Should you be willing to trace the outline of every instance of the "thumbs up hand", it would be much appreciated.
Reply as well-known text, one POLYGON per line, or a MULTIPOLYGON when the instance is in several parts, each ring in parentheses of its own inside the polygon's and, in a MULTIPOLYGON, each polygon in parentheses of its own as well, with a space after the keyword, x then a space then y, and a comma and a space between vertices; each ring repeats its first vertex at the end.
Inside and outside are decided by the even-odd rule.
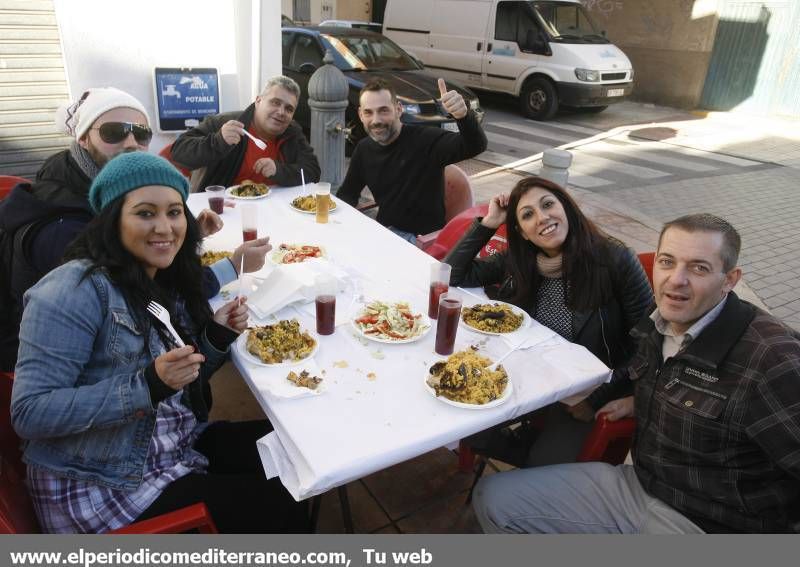
POLYGON ((466 116, 468 109, 466 104, 463 98, 460 94, 453 90, 448 91, 445 82, 443 78, 438 78, 438 84, 442 105, 445 111, 458 120, 466 116))

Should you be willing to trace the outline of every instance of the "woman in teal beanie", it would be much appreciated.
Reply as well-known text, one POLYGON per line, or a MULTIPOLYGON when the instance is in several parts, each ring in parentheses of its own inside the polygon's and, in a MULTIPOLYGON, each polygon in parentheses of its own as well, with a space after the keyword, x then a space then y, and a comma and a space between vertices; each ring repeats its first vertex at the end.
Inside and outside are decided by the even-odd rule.
POLYGON ((27 443, 24 454, 32 498, 43 532, 105 532, 198 502, 206 503, 220 532, 306 531, 308 525, 304 506, 295 502, 277 480, 266 481, 254 442, 272 429, 268 421, 208 424, 208 379, 226 360, 230 345, 247 326, 247 310, 243 300, 235 299, 212 314, 201 288, 201 267, 197 252, 199 239, 198 225, 186 208, 188 181, 166 160, 141 151, 117 156, 103 168, 92 184, 88 198, 97 215, 66 253, 68 262, 48 274, 27 292, 20 334, 20 346, 11 406, 13 427, 27 443), (164 305, 185 346, 180 347, 163 325, 145 309, 152 300, 164 305))

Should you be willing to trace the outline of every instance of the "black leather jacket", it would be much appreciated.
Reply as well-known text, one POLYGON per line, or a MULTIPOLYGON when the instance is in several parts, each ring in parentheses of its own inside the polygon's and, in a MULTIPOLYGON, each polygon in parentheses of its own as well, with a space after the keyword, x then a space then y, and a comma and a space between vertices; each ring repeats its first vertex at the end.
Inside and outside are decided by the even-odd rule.
MULTIPOLYGON (((573 342, 585 347, 611 368, 625 367, 637 346, 629 332, 654 307, 653 295, 645 273, 635 253, 618 240, 610 238, 608 242, 611 261, 610 266, 600 267, 611 280, 614 296, 610 302, 594 310, 573 312, 573 342)), ((478 253, 494 234, 494 230, 484 227, 477 218, 465 235, 443 261, 452 266, 450 285, 473 287, 500 284, 498 299, 509 300, 514 284, 507 267, 507 253, 500 253, 484 258, 475 258, 478 253)), ((587 400, 596 410, 610 399, 603 395, 605 388, 600 388, 587 400)), ((535 302, 533 307, 528 306, 531 316, 535 310, 535 302)))

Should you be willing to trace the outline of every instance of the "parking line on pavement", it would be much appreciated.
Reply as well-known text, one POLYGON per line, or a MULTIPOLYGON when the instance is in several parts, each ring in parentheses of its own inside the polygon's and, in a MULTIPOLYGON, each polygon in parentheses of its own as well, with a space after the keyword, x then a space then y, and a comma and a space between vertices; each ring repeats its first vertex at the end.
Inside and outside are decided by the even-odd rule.
POLYGON ((489 126, 493 126, 509 130, 523 132, 539 138, 550 139, 560 142, 558 145, 574 141, 579 138, 574 133, 558 132, 553 128, 548 128, 544 126, 529 126, 521 124, 516 124, 509 122, 491 122, 489 126))
POLYGON ((494 165, 506 165, 519 159, 519 157, 517 157, 489 150, 488 149, 474 158, 494 165))
POLYGON ((559 146, 567 142, 566 140, 550 138, 541 135, 533 135, 528 133, 495 126, 487 126, 484 129, 488 139, 492 143, 504 145, 514 148, 520 148, 529 147, 545 149, 559 146))
POLYGON ((615 171, 632 177, 646 179, 654 179, 671 176, 673 174, 645 167, 605 158, 581 151, 574 152, 573 162, 570 170, 575 169, 589 175, 606 171, 615 171))
POLYGON ((715 153, 711 150, 701 150, 673 143, 639 140, 627 137, 627 135, 624 134, 616 136, 610 139, 638 146, 657 147, 665 151, 676 152, 689 156, 696 157, 708 160, 721 162, 742 167, 749 167, 763 164, 763 162, 756 161, 720 153, 715 153))
POLYGON ((529 123, 536 124, 542 124, 547 127, 549 126, 578 133, 589 136, 593 136, 603 131, 601 129, 585 127, 558 121, 549 121, 545 123, 537 122, 532 120, 528 120, 529 123))
MULTIPOLYGON (((667 150, 660 150, 649 147, 636 145, 632 145, 623 149, 621 157, 629 156, 638 160, 656 164, 663 165, 678 169, 699 172, 706 172, 718 170, 720 167, 693 161, 669 157, 656 152, 664 152, 667 150)), ((605 153, 604 158, 609 155, 619 154, 621 150, 620 146, 610 143, 600 141, 581 148, 582 151, 593 152, 599 151, 605 153)))

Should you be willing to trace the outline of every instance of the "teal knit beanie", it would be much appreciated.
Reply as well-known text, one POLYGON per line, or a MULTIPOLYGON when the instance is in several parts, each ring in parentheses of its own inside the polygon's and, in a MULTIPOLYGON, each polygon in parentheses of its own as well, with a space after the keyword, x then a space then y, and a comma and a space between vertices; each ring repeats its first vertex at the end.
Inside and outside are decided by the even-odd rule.
POLYGON ((141 151, 122 153, 109 161, 101 170, 92 183, 88 197, 91 208, 97 214, 116 199, 140 187, 156 185, 171 187, 180 193, 184 202, 187 198, 189 186, 187 179, 168 161, 158 156, 141 151))

